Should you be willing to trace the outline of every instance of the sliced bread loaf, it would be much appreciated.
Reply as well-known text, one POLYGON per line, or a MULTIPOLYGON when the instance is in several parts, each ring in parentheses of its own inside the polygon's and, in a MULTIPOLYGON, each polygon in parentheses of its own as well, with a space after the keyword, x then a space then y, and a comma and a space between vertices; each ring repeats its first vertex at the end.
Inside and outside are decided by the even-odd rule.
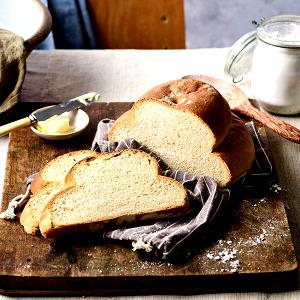
POLYGON ((119 225, 123 223, 130 223, 144 220, 165 218, 177 216, 186 213, 188 206, 188 200, 187 193, 182 184, 170 178, 159 175, 161 170, 156 160, 145 152, 137 150, 126 150, 117 152, 99 154, 97 157, 84 160, 73 166, 66 179, 67 187, 55 195, 46 207, 41 217, 39 227, 43 236, 53 238, 79 231, 95 231, 110 223, 119 225))
POLYGON ((63 188, 66 176, 74 164, 83 159, 89 157, 93 157, 97 155, 96 152, 88 150, 82 150, 78 151, 74 151, 57 157, 48 162, 40 171, 33 181, 31 188, 33 194, 28 201, 21 214, 20 218, 20 222, 23 226, 26 232, 30 234, 37 234, 39 231, 39 223, 41 214, 49 201, 55 194, 63 188))
POLYGON ((204 175, 211 176, 223 187, 227 187, 247 171, 251 165, 254 158, 254 147, 252 139, 242 121, 236 116, 231 113, 229 106, 220 104, 224 99, 214 92, 214 88, 208 88, 206 84, 196 84, 194 80, 184 79, 162 85, 145 94, 162 98, 158 99, 151 98, 138 100, 130 110, 117 119, 110 131, 108 136, 110 141, 118 141, 128 138, 133 138, 147 147, 161 158, 170 168, 184 170, 197 177, 204 175), (202 86, 203 94, 199 92, 202 86), (196 94, 190 92, 196 89, 196 94), (212 93, 210 98, 206 93, 212 93), (174 89, 178 92, 175 95, 174 89), (191 93, 194 98, 190 98, 191 93))

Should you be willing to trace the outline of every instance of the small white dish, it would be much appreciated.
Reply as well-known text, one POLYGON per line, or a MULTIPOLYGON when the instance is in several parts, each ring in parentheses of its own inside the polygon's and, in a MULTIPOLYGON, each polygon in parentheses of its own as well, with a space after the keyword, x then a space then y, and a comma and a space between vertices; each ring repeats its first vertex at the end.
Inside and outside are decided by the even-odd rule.
MULTIPOLYGON (((52 134, 46 133, 39 130, 33 126, 30 127, 33 132, 40 137, 49 140, 66 140, 74 137, 78 135, 88 126, 89 122, 89 117, 87 113, 80 109, 78 109, 63 114, 70 119, 70 124, 73 128, 74 129, 70 132, 66 133, 62 133, 52 134)), ((41 110, 46 108, 46 107, 36 110, 37 111, 41 110)))

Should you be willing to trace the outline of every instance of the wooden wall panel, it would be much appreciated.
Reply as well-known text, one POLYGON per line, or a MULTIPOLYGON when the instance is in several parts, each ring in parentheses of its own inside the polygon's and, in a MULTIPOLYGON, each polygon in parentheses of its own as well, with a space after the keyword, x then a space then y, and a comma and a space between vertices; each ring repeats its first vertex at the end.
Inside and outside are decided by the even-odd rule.
POLYGON ((183 0, 87 0, 88 5, 91 17, 95 30, 98 46, 99 48, 108 49, 180 49, 185 48, 185 33, 183 0))

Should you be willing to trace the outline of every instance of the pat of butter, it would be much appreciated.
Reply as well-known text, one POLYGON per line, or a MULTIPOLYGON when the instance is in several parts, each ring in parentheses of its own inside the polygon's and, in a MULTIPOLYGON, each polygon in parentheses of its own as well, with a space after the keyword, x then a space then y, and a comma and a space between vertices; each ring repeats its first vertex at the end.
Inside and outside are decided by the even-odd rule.
POLYGON ((66 115, 66 113, 62 113, 64 114, 58 115, 52 116, 52 117, 44 121, 40 121, 35 125, 36 129, 44 133, 49 134, 65 134, 74 131, 74 127, 70 125, 70 120, 66 115))

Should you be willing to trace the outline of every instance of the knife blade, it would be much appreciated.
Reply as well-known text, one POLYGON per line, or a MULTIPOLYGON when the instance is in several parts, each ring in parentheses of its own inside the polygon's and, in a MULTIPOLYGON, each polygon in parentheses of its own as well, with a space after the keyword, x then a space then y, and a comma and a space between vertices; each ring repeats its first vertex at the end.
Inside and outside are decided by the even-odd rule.
POLYGON ((31 114, 30 113, 29 118, 33 121, 31 122, 44 121, 55 115, 59 115, 65 112, 66 112, 81 108, 90 104, 99 98, 99 94, 95 93, 92 92, 69 100, 59 104, 40 111, 31 114))
POLYGON ((7 124, 0 127, 0 137, 7 134, 12 131, 16 129, 25 127, 36 123, 39 121, 44 121, 55 115, 60 115, 65 112, 67 112, 84 107, 98 100, 100 96, 96 92, 91 92, 66 101, 61 103, 39 111, 32 113, 27 117, 7 124))

